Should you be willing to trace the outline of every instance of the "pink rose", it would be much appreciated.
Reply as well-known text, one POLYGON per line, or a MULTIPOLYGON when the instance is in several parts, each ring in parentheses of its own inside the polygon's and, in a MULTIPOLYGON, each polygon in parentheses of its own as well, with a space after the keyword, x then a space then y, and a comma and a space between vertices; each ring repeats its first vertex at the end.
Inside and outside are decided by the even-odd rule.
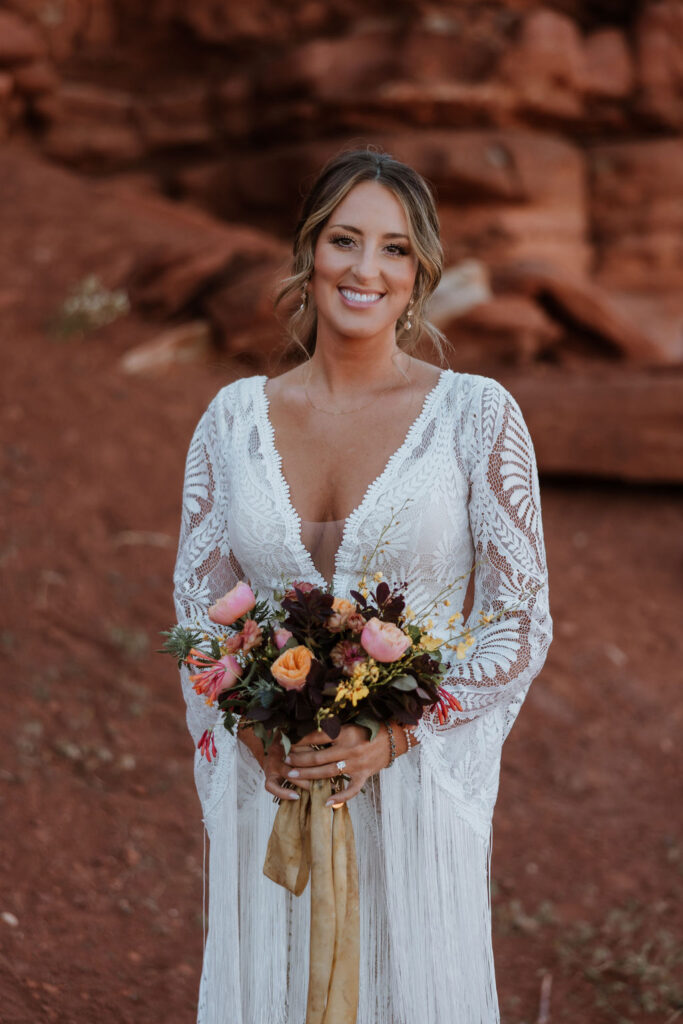
POLYGON ((256 601, 254 593, 246 582, 240 581, 236 585, 208 609, 208 616, 214 622, 224 625, 230 625, 241 616, 254 607, 256 601))
POLYGON ((246 654, 253 648, 260 644, 263 636, 262 630, 258 623, 254 619, 248 618, 245 622, 241 632, 242 645, 242 649, 246 654))
POLYGON ((274 631, 274 640, 278 649, 281 649, 293 635, 291 632, 284 628, 276 628, 274 631))
POLYGON ((365 651, 378 662, 392 662, 398 660, 411 645, 411 639, 396 624, 383 622, 377 616, 368 620, 361 633, 360 642, 365 651))

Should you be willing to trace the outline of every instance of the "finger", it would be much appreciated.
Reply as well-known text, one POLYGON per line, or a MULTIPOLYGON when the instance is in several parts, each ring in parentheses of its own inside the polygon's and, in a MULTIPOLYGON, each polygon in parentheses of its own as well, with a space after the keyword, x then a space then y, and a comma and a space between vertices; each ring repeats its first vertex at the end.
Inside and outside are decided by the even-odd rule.
POLYGON ((281 799, 289 801, 299 799, 299 794, 290 789, 286 788, 280 784, 275 776, 266 777, 265 786, 266 791, 281 799))
MULTIPOLYGON (((342 774, 336 763, 315 766, 296 768, 298 767, 289 768, 285 776, 289 780, 296 783, 302 780, 307 780, 331 778, 342 774)), ((349 769, 345 766, 343 772, 349 775, 349 769)))
POLYGON ((346 803, 358 794, 369 776, 364 774, 353 777, 351 782, 347 788, 338 793, 336 793, 326 802, 326 806, 330 806, 334 804, 346 803))
POLYGON ((295 749, 313 744, 319 745, 324 744, 329 744, 334 743, 325 732, 319 730, 310 733, 305 736, 294 745, 293 744, 292 749, 295 749))
POLYGON ((343 747, 335 746, 322 751, 307 750, 297 751, 293 747, 288 756, 289 759, 284 763, 284 768, 283 775, 286 775, 290 767, 304 767, 317 766, 325 764, 330 765, 342 760, 349 751, 345 751, 343 747))

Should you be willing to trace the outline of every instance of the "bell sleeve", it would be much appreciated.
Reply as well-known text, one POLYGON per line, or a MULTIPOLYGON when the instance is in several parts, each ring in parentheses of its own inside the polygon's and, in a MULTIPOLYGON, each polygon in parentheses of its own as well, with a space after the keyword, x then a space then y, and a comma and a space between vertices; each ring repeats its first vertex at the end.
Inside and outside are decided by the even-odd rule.
MULTIPOLYGON (((238 582, 242 571, 231 552, 228 525, 229 494, 228 477, 224 467, 231 423, 231 413, 222 405, 220 392, 209 406, 198 423, 190 444, 185 467, 179 544, 174 572, 174 601, 178 624, 215 637, 221 629, 208 618, 208 607, 238 582)), ((218 707, 205 704, 205 698, 194 691, 189 678, 190 670, 182 665, 180 672, 188 728, 195 746, 195 781, 203 809, 216 798, 218 777, 224 774, 234 740, 223 726, 218 707), (218 754, 210 763, 196 747, 204 731, 215 727, 218 754)))
POLYGON ((459 425, 464 441, 457 456, 469 480, 468 517, 476 564, 472 610, 460 629, 471 628, 474 642, 459 659, 455 652, 446 649, 449 656, 442 686, 461 703, 463 710, 450 709, 444 723, 433 710, 418 725, 417 739, 426 732, 442 732, 501 708, 506 710, 508 730, 532 682, 544 664, 552 638, 548 580, 536 459, 530 434, 516 400, 497 380, 483 376, 481 385, 474 388, 466 419, 459 425))

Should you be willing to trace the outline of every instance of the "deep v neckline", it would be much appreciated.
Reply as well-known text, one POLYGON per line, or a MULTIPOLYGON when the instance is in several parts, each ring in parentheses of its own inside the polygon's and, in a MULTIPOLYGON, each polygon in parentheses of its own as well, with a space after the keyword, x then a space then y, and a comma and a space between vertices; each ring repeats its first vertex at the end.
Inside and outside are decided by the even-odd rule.
POLYGON ((334 591, 339 570, 340 558, 347 542, 350 528, 360 515, 368 502, 381 486, 393 467, 411 443, 433 405, 444 383, 454 371, 444 367, 432 388, 425 394, 421 409, 410 425, 402 442, 388 457, 382 470, 368 485, 359 502, 344 520, 334 520, 343 523, 341 539, 334 556, 332 581, 330 585, 316 566, 313 557, 303 541, 302 530, 302 520, 293 502, 290 487, 282 469, 282 458, 277 446, 274 430, 270 416, 270 401, 265 389, 268 379, 267 375, 255 375, 255 380, 260 398, 260 411, 268 442, 268 452, 276 466, 275 478, 281 493, 282 504, 290 529, 290 534, 307 564, 307 570, 315 575, 325 588, 334 591))

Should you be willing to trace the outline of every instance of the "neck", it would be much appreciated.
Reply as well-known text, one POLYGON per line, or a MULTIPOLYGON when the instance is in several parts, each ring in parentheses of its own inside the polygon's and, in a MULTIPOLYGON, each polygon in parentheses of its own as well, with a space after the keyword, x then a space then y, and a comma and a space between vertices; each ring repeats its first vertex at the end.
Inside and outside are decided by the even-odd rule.
POLYGON ((385 340, 344 338, 335 340, 322 338, 319 330, 313 355, 306 365, 306 379, 308 384, 328 392, 331 397, 366 393, 408 380, 411 357, 397 346, 394 335, 385 340))

